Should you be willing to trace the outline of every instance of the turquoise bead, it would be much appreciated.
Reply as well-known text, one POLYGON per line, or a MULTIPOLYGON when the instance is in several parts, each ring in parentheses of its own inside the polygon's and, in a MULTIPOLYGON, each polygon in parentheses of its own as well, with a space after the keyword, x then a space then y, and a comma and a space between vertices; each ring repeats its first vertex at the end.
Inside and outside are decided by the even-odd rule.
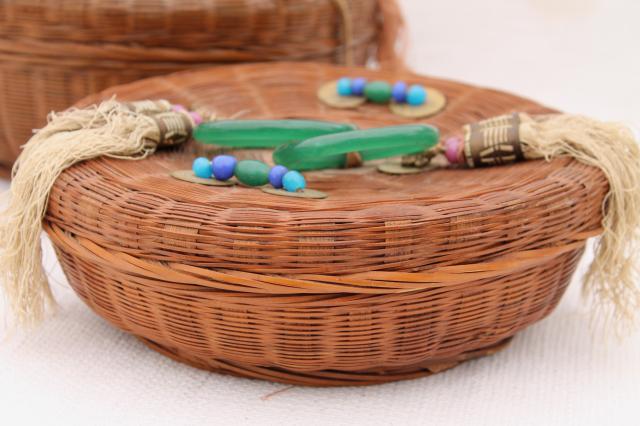
POLYGON ((192 170, 195 175, 200 178, 211 178, 212 174, 212 167, 211 163, 208 158, 200 157, 195 159, 192 166, 192 170))
POLYGON ((296 171, 288 171, 284 176, 282 180, 283 186, 286 191, 291 192, 295 192, 299 191, 304 190, 306 186, 306 182, 304 176, 300 173, 296 171))
POLYGON ((352 95, 351 86, 351 80, 348 78, 344 77, 344 78, 339 79, 337 85, 337 91, 339 95, 344 96, 348 96, 352 95))
POLYGON ((425 104, 427 99, 427 93, 424 87, 420 85, 413 85, 407 90, 406 101, 409 105, 415 106, 419 106, 425 104))

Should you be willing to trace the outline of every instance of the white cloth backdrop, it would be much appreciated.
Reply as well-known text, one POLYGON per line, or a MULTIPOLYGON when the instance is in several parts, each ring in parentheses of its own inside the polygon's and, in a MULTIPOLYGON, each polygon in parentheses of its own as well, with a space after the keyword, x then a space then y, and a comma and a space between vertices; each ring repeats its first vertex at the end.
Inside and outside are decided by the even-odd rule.
MULTIPOLYGON (((0 323, 0 424, 116 424, 120 425, 165 424, 192 425, 200 424, 411 425, 415 424, 542 425, 639 424, 637 407, 640 402, 640 333, 621 344, 604 345, 593 340, 587 327, 588 315, 580 305, 578 275, 557 310, 547 319, 519 334, 508 349, 494 356, 474 361, 434 377, 365 388, 317 389, 286 386, 207 373, 174 362, 147 349, 135 339, 111 327, 88 310, 69 289, 50 249, 44 258, 61 305, 60 312, 40 328, 28 334, 10 334, 0 323)), ((527 0, 443 1, 403 0, 410 31, 409 64, 417 71, 516 92, 568 111, 633 122, 640 118, 640 63, 636 45, 640 37, 640 3, 630 0, 527 0)))

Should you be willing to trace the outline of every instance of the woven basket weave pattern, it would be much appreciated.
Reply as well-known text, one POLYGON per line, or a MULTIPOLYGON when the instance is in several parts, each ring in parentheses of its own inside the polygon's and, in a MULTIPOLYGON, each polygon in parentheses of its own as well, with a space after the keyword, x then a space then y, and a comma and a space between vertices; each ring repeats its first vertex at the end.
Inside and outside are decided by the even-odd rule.
MULTIPOLYGON (((109 87, 147 77, 211 64, 284 60, 311 60, 321 62, 343 63, 351 57, 354 64, 363 64, 374 57, 377 45, 390 44, 381 37, 394 38, 394 34, 381 27, 382 18, 378 0, 343 0, 349 9, 348 16, 341 13, 337 0, 295 0, 260 2, 245 0, 220 1, 212 0, 170 1, 147 0, 94 2, 88 0, 57 2, 45 2, 38 0, 14 0, 0 3, 0 166, 9 167, 18 154, 20 147, 29 136, 32 129, 43 126, 46 115, 53 110, 63 110, 81 98, 109 87), (350 35, 345 35, 345 19, 349 19, 350 35)), ((401 17, 386 13, 386 24, 394 28, 401 17)))
MULTIPOLYGON (((372 168, 306 173, 310 187, 330 193, 327 200, 304 200, 270 196, 255 189, 203 187, 171 179, 167 172, 188 167, 194 155, 188 152, 160 153, 141 163, 102 159, 77 165, 63 173, 52 190, 47 217, 48 229, 72 286, 89 306, 115 325, 142 338, 154 349, 198 367, 290 383, 317 385, 371 384, 435 373, 470 358, 495 351, 516 332, 547 315, 558 302, 576 266, 586 238, 599 232, 601 202, 607 189, 606 179, 595 169, 567 159, 480 170, 440 170, 417 175, 387 176, 372 168)), ((378 105, 367 105, 357 110, 339 111, 325 107, 314 98, 319 84, 339 76, 358 74, 391 81, 400 77, 442 90, 450 100, 445 112, 430 120, 446 134, 471 121, 511 111, 548 112, 546 108, 516 96, 436 79, 311 64, 233 66, 152 79, 109 90, 83 103, 117 94, 121 99, 164 98, 210 110, 223 118, 244 111, 244 117, 298 117, 350 121, 365 127, 409 122, 378 105)), ((265 151, 246 151, 237 154, 246 158, 269 158, 265 151)))

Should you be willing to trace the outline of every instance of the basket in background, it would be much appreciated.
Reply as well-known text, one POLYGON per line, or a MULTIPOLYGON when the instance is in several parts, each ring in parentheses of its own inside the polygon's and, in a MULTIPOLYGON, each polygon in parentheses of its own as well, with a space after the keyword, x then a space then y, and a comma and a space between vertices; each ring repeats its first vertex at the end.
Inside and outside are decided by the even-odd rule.
POLYGON ((364 64, 373 60, 392 65, 396 64, 395 47, 396 36, 401 27, 401 17, 394 0, 283 0, 279 1, 221 0, 152 0, 72 1, 10 0, 0 2, 0 168, 8 169, 19 153, 20 146, 28 139, 33 129, 42 126, 49 111, 65 109, 83 97, 109 87, 151 76, 208 65, 224 63, 294 60, 352 64, 364 64))

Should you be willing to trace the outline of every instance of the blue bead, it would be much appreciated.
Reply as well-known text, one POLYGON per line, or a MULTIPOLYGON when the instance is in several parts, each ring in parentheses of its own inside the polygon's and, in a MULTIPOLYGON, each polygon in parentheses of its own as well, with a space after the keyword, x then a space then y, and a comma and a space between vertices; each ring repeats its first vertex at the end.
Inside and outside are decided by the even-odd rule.
POLYGON ((225 181, 231 178, 234 174, 237 161, 235 157, 228 155, 219 155, 214 158, 212 162, 212 171, 213 175, 216 179, 221 181, 225 181))
POLYGON ((413 106, 419 106, 424 104, 427 100, 427 93, 424 87, 420 85, 412 85, 409 89, 407 93, 407 103, 413 106))
POLYGON ((404 81, 399 81, 394 84, 392 91, 392 96, 395 102, 399 103, 403 103, 406 101, 407 93, 407 85, 404 81))
POLYGON ((351 80, 348 78, 344 77, 344 78, 339 79, 337 85, 337 91, 339 95, 344 96, 349 96, 352 94, 351 89, 351 80))
POLYGON ((289 170, 285 167, 281 165, 276 165, 270 170, 269 175, 269 181, 272 186, 279 189, 283 187, 283 177, 289 170))
POLYGON ((306 183, 304 176, 300 173, 296 171, 288 171, 284 176, 282 180, 283 184, 285 190, 289 192, 296 192, 305 189, 306 183))
POLYGON ((195 175, 200 178, 211 178, 212 172, 212 168, 211 163, 206 157, 200 157, 195 159, 192 166, 192 170, 195 175))
POLYGON ((359 77, 352 80, 350 90, 351 88, 351 94, 355 96, 363 96, 365 87, 367 83, 366 79, 362 77, 359 77))

